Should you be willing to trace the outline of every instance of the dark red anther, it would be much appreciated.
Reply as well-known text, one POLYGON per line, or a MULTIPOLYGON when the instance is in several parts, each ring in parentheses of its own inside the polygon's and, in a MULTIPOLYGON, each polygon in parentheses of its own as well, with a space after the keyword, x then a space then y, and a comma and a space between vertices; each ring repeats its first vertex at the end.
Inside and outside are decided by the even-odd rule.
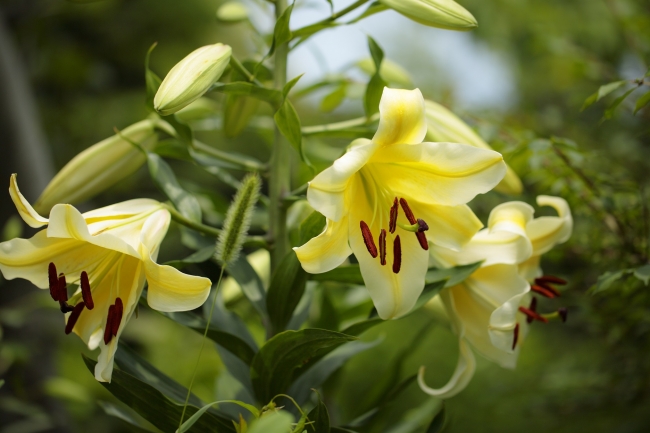
POLYGON ((372 234, 367 224, 363 221, 361 221, 360 226, 362 234, 363 239, 368 251, 373 258, 376 258, 378 254, 376 246, 373 239, 372 234))
POLYGON ((408 204, 404 198, 400 198, 399 201, 404 212, 410 224, 416 224, 417 222, 416 218, 415 217, 408 204))
POLYGON ((558 309, 558 313, 560 316, 563 322, 566 322, 568 314, 568 311, 566 307, 562 307, 558 309))
POLYGON ((538 285, 531 285, 531 290, 544 296, 551 299, 556 297, 555 293, 548 289, 538 285))
POLYGON ((398 213, 398 200, 396 196, 393 203, 393 204, 390 210, 389 230, 391 234, 395 232, 397 223, 398 213))
POLYGON ((379 248, 380 262, 382 266, 387 264, 386 263, 386 230, 382 229, 380 233, 379 240, 379 248))
POLYGON ((65 327, 65 333, 69 335, 72 331, 77 321, 85 306, 85 303, 82 301, 74 307, 69 317, 65 327))
POLYGON ((115 305, 110 305, 107 316, 107 318, 104 330, 104 343, 107 345, 111 340, 113 336, 113 322, 115 315, 115 305))
POLYGON ((548 319, 539 314, 535 311, 531 311, 530 309, 520 306, 519 311, 526 315, 529 318, 540 321, 544 323, 548 323, 548 319))
MULTIPOLYGON (((533 312, 536 312, 537 304, 537 298, 533 297, 529 306, 528 309, 533 312)), ((526 321, 530 324, 534 319, 533 317, 529 316, 527 316, 526 321)))
POLYGON ((88 275, 86 271, 82 271, 80 279, 80 283, 82 295, 85 305, 88 310, 92 310, 94 307, 94 302, 92 298, 90 285, 88 275))
POLYGON ((545 289, 554 294, 556 297, 560 297, 561 293, 554 287, 550 284, 543 281, 539 281, 538 283, 536 279, 536 285, 545 289))
POLYGON ((429 247, 428 242, 426 236, 424 232, 416 232, 415 234, 422 249, 426 251, 429 247))
POLYGON ((561 285, 566 285, 567 281, 561 278, 555 276, 549 275, 544 275, 544 276, 534 279, 537 284, 549 283, 561 285))
POLYGON ((67 284, 66 279, 64 274, 60 272, 58 279, 58 295, 57 300, 60 301, 68 301, 67 284))
POLYGON ((112 334, 116 337, 120 326, 123 314, 123 303, 121 298, 117 297, 115 303, 115 307, 114 316, 112 322, 111 321, 112 327, 112 334))
POLYGON ((518 340, 519 336, 519 327, 520 327, 519 323, 517 323, 513 331, 513 341, 512 350, 515 350, 518 340))
POLYGON ((394 240, 393 251, 394 258, 393 259, 393 271, 395 274, 399 273, 399 272, 401 268, 401 243, 399 235, 397 235, 394 240))
POLYGON ((50 294, 54 301, 58 301, 58 281, 57 272, 55 264, 51 262, 48 267, 48 274, 50 294))

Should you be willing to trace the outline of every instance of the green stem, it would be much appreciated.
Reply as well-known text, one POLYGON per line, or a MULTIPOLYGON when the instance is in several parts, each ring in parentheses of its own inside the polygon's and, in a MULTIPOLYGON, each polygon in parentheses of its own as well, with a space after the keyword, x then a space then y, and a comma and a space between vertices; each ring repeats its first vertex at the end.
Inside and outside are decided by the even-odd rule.
POLYGON ((233 55, 231 55, 230 63, 232 67, 247 78, 249 82, 251 82, 259 86, 263 86, 255 77, 252 73, 250 73, 244 65, 233 55))
POLYGON ((178 431, 179 431, 183 423, 184 417, 191 394, 192 387, 195 379, 199 363, 205 344, 206 339, 214 309, 218 293, 222 279, 225 270, 225 266, 223 266, 220 273, 209 314, 205 329, 203 336, 201 345, 199 353, 194 369, 183 408, 182 414, 180 419, 178 431))
POLYGON ((241 166, 244 169, 248 171, 264 172, 267 168, 266 164, 240 156, 221 151, 196 140, 193 140, 192 147, 196 150, 226 162, 241 166))
POLYGON ((324 132, 331 131, 337 131, 355 127, 360 126, 364 126, 378 120, 379 118, 379 113, 376 113, 369 118, 365 117, 366 116, 362 117, 340 122, 328 124, 302 127, 302 135, 313 135, 324 132))
MULTIPOLYGON (((276 124, 274 134, 274 145, 270 163, 269 196, 270 200, 269 215, 270 219, 269 230, 269 237, 273 245, 271 253, 271 271, 273 272, 289 249, 289 242, 286 227, 286 209, 283 204, 284 198, 290 190, 291 170, 291 149, 276 124)), ((288 43, 276 46, 274 68, 274 82, 275 88, 281 91, 287 81, 287 71, 288 43)), ((276 19, 280 17, 287 7, 287 0, 276 0, 275 5, 276 19)))
MULTIPOLYGON (((218 237, 223 230, 209 226, 189 219, 176 210, 173 206, 165 203, 165 208, 169 211, 173 220, 178 223, 189 228, 210 236, 218 237)), ((268 243, 262 236, 248 236, 243 246, 253 246, 265 248, 268 248, 268 243)))
POLYGON ((354 3, 338 12, 334 13, 329 17, 320 21, 293 31, 292 33, 298 37, 301 37, 301 33, 309 32, 309 29, 319 27, 333 22, 339 18, 353 11, 368 2, 370 0, 359 0, 354 3))

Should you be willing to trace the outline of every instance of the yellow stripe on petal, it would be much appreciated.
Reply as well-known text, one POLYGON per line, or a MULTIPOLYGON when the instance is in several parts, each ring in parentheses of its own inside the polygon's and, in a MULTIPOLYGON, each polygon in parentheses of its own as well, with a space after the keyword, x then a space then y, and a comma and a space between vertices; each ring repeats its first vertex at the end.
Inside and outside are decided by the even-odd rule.
POLYGON ((424 99, 419 89, 411 90, 405 90, 384 88, 379 108, 380 114, 380 119, 378 129, 372 140, 382 146, 386 146, 394 144, 419 144, 424 140, 427 130, 424 114, 424 99))
POLYGON ((502 231, 514 233, 526 237, 526 225, 533 219, 534 211, 533 207, 523 202, 517 201, 513 201, 498 205, 489 213, 488 226, 491 232, 495 232, 502 231))
POLYGON ((13 202, 23 220, 31 227, 38 228, 48 224, 48 219, 39 215, 20 192, 17 183, 17 174, 11 174, 9 192, 13 202))
POLYGON ((326 220, 326 226, 323 232, 303 245, 294 249, 299 260, 304 270, 309 273, 313 274, 317 274, 329 271, 339 266, 353 253, 348 244, 348 217, 343 217, 340 222, 335 222, 329 219, 326 220))

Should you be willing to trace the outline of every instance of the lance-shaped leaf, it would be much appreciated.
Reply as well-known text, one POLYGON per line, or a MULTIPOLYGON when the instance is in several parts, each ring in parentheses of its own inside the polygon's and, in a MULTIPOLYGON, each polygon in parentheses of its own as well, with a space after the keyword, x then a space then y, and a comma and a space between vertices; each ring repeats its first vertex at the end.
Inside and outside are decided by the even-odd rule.
POLYGON ((259 276, 250 264, 245 256, 241 255, 238 259, 229 264, 227 268, 228 274, 233 277, 246 297, 253 305, 264 319, 268 315, 266 307, 266 292, 263 284, 259 276))
POLYGON ((367 86, 364 98, 364 108, 367 117, 370 117, 379 111, 379 103, 381 99, 383 90, 387 83, 382 78, 380 74, 381 66, 384 56, 383 50, 381 48, 374 39, 368 36, 368 44, 375 68, 375 72, 371 78, 367 86))
POLYGON ((586 99, 581 109, 581 111, 587 108, 604 97, 613 92, 622 86, 629 82, 625 80, 620 80, 622 81, 617 81, 606 84, 599 87, 598 91, 593 94, 586 99))
MULTIPOLYGON (((167 394, 161 391, 159 387, 153 386, 150 382, 163 377, 163 382, 172 381, 161 373, 151 377, 149 381, 144 381, 129 372, 122 369, 115 369, 112 375, 112 381, 101 383, 109 392, 163 432, 175 432, 183 410, 182 399, 178 399, 178 393, 167 394)), ((235 431, 231 420, 218 415, 213 411, 208 411, 194 426, 194 432, 198 433, 205 432, 230 433, 235 431)), ((186 413, 191 416, 199 409, 195 404, 198 399, 194 398, 192 404, 188 405, 186 413)), ((82 355, 85 363, 92 373, 97 362, 82 355)))
POLYGON ((294 4, 291 4, 286 8, 278 19, 275 25, 272 45, 269 52, 266 57, 270 57, 274 53, 278 46, 287 43, 291 40, 292 36, 291 31, 289 27, 291 14, 293 9, 294 4))
POLYGON ((643 95, 637 100, 635 105, 634 114, 635 114, 640 110, 642 109, 650 103, 650 92, 648 92, 643 95))
POLYGON ((316 329, 305 329, 298 331, 285 331, 271 338, 254 357, 251 367, 251 378, 256 396, 260 402, 268 402, 274 396, 287 390, 297 370, 301 369, 315 357, 320 357, 337 347, 347 342, 355 340, 355 337, 332 331, 316 329))
POLYGON ((329 414, 327 408, 321 399, 319 393, 318 398, 318 402, 316 406, 310 411, 308 415, 308 419, 313 423, 311 426, 313 431, 319 433, 330 433, 330 421, 329 414))
POLYGON ((211 90, 217 92, 239 96, 249 96, 264 101, 268 103, 277 110, 281 105, 283 101, 283 95, 281 91, 264 87, 258 86, 249 82, 239 81, 225 84, 223 83, 218 83, 213 86, 211 90))
POLYGON ((156 154, 152 153, 147 153, 149 169, 152 178, 157 185, 167 196, 174 204, 181 214, 194 221, 200 222, 202 218, 201 209, 197 199, 191 194, 182 188, 171 168, 163 159, 156 154))
POLYGON ((274 335, 284 330, 291 319, 294 311, 304 293, 308 275, 303 269, 294 251, 290 251, 283 259, 272 277, 266 301, 268 313, 274 335))
POLYGON ((151 71, 149 67, 150 57, 152 52, 157 45, 156 41, 149 49, 146 55, 145 60, 145 72, 146 94, 146 104, 147 108, 151 111, 155 111, 154 107, 153 102, 155 95, 159 88, 162 81, 158 75, 151 71))

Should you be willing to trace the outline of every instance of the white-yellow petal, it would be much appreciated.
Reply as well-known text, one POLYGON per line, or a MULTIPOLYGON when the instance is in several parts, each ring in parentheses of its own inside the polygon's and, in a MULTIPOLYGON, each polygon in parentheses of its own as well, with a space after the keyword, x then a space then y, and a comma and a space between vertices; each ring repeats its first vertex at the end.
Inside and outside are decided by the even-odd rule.
POLYGON ((38 228, 48 224, 48 219, 39 215, 20 192, 17 183, 17 174, 11 174, 9 192, 13 202, 25 223, 34 228, 38 228))
POLYGON ((309 273, 316 274, 329 271, 337 267, 343 263, 352 252, 348 244, 348 217, 343 217, 340 222, 335 222, 329 219, 326 220, 326 226, 323 232, 303 245, 294 249, 299 260, 304 270, 309 273))
POLYGON ((348 152, 338 159, 329 167, 317 175, 309 184, 307 195, 308 202, 313 208, 335 222, 340 220, 347 213, 346 204, 346 191, 350 180, 368 161, 378 148, 377 144, 365 139, 355 140, 348 152))
POLYGON ((408 202, 416 217, 424 220, 430 229, 425 233, 430 242, 436 245, 455 250, 459 250, 468 243, 483 225, 470 208, 466 205, 453 206, 431 205, 427 205, 411 198, 408 202))
POLYGON ((419 89, 411 90, 392 89, 385 87, 382 96, 379 107, 380 115, 380 120, 377 132, 373 138, 373 142, 377 143, 382 146, 397 144, 418 144, 422 142, 426 134, 426 124, 424 116, 424 99, 419 89))
POLYGON ((539 206, 552 206, 558 213, 558 217, 543 217, 537 218, 529 222, 526 228, 527 234, 533 244, 534 251, 534 255, 540 255, 550 250, 556 245, 567 241, 571 235, 573 226, 573 222, 571 212, 568 203, 563 199, 559 197, 545 196, 537 196, 537 202, 539 206))
POLYGON ((526 231, 527 224, 533 219, 534 211, 533 207, 523 202, 517 201, 513 201, 500 204, 494 208, 490 213, 488 221, 488 227, 491 232, 496 232, 501 231, 513 233, 525 237, 527 236, 526 231))
POLYGON ((395 145, 383 147, 376 152, 371 161, 372 169, 377 173, 376 177, 396 195, 402 197, 415 197, 423 203, 451 206, 466 204, 478 194, 489 192, 505 175, 505 165, 499 153, 462 144, 448 143, 422 143, 417 145, 395 145))
POLYGON ((459 338, 459 355, 457 365, 453 374, 447 384, 440 388, 435 389, 428 386, 425 381, 424 376, 425 370, 424 366, 420 367, 418 374, 418 383, 423 392, 434 397, 442 399, 447 399, 456 395, 466 388, 474 374, 476 367, 476 361, 473 353, 469 345, 464 338, 459 338))
POLYGON ((519 263, 518 268, 520 276, 521 276, 528 281, 532 281, 536 278, 541 277, 543 273, 540 264, 541 255, 534 255, 527 260, 519 263))
POLYGON ((161 203, 152 199, 133 199, 86 212, 82 214, 88 224, 104 220, 108 220, 123 219, 130 216, 140 214, 149 213, 161 207, 161 203))

